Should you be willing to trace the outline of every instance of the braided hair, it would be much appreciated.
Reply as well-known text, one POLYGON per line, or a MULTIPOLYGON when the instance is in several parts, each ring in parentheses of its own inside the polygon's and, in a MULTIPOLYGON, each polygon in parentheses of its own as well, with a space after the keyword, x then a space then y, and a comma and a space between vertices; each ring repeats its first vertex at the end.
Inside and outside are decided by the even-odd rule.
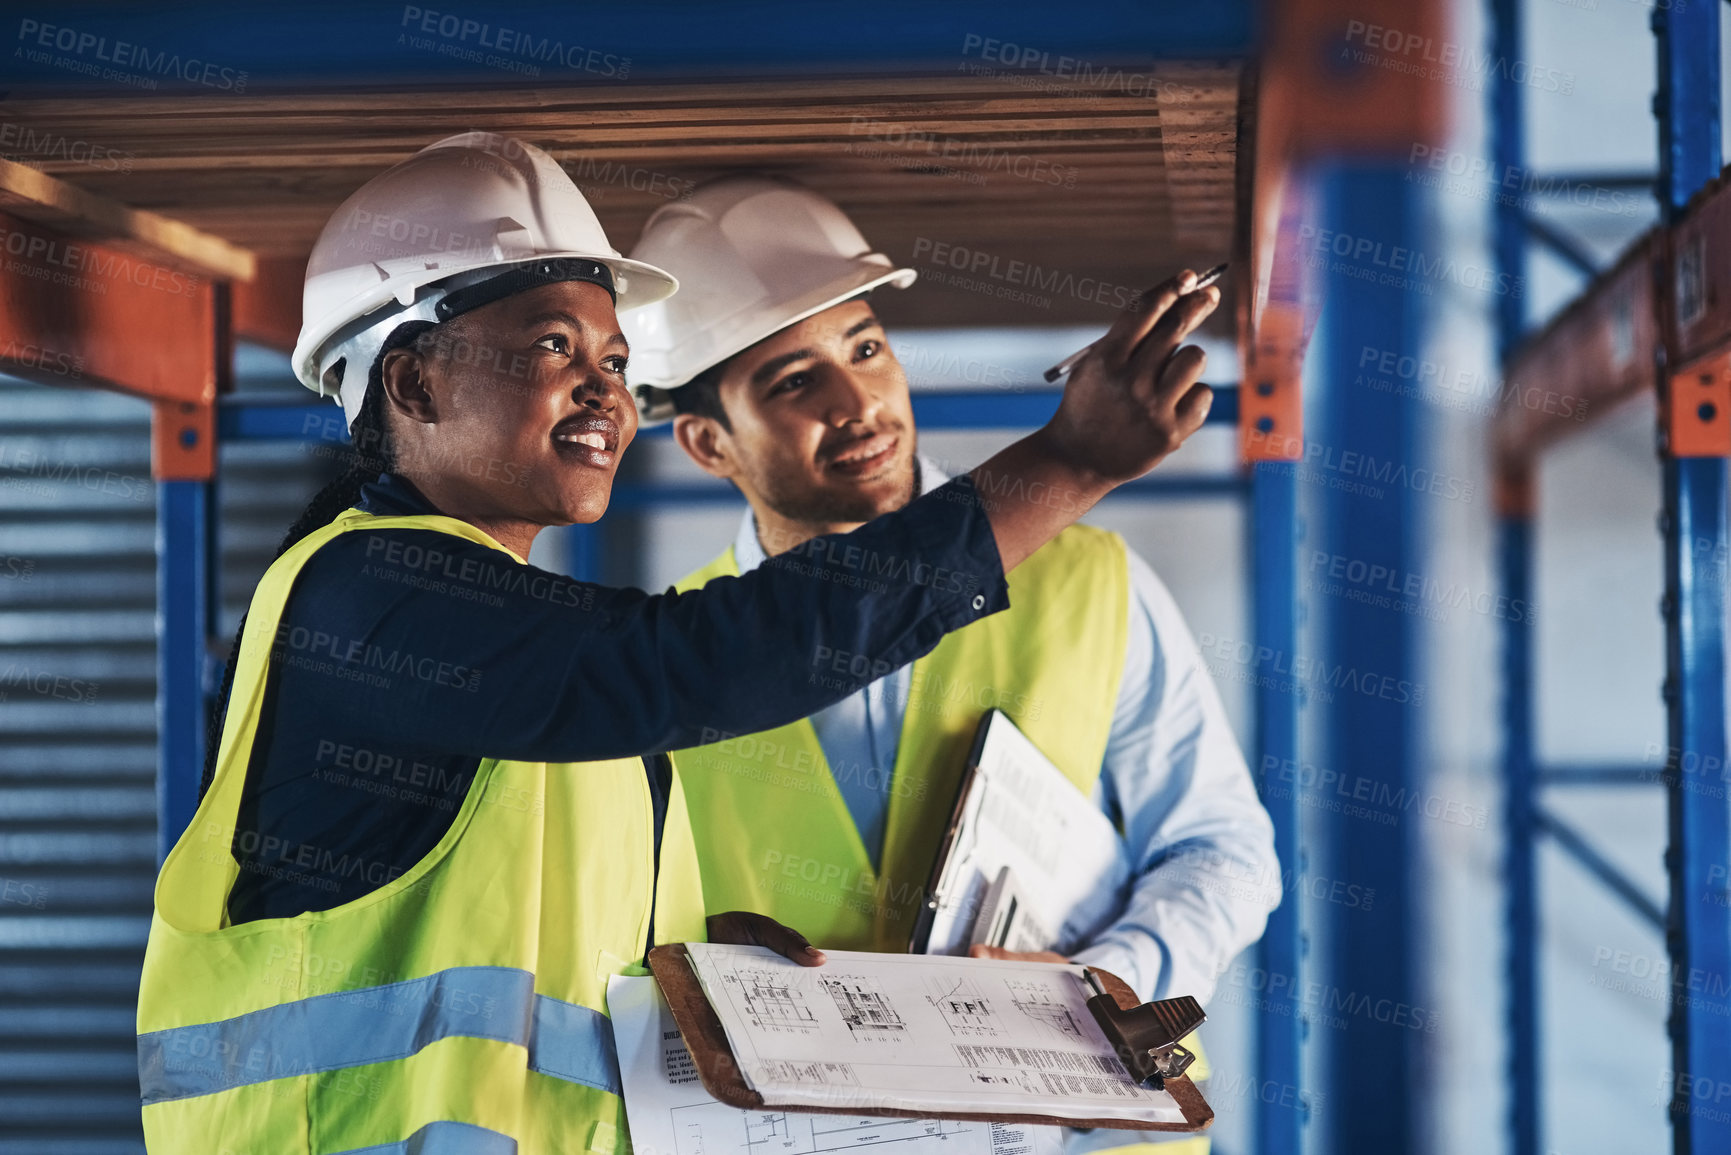
MULTIPOLYGON (((386 353, 414 343, 435 326, 432 321, 407 321, 391 333, 370 368, 362 405, 350 430, 347 465, 343 473, 316 493, 286 533, 276 552, 277 559, 304 539, 356 504, 364 485, 397 468, 396 451, 388 435, 381 370, 386 353)), ((208 717, 205 760, 199 794, 201 802, 214 778, 222 733, 247 617, 243 615, 228 657, 217 702, 208 717)))

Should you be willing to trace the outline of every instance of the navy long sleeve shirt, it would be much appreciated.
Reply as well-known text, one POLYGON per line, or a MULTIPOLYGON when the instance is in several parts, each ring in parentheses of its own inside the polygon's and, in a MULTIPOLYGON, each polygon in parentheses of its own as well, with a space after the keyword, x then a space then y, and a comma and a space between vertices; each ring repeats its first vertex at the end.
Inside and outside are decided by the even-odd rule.
MULTIPOLYGON (((277 631, 259 725, 233 843, 241 871, 228 900, 233 923, 329 909, 368 894, 411 868, 447 831, 483 758, 575 762, 651 754, 780 726, 835 702, 869 682, 872 671, 899 667, 929 652, 944 634, 1009 605, 996 544, 973 484, 965 476, 849 534, 816 538, 740 577, 720 579, 695 592, 656 595, 583 583, 523 564, 492 548, 432 530, 382 529, 346 532, 319 549, 299 572, 277 631), (844 665, 864 671, 855 685, 832 674, 844 665)), ((360 508, 382 516, 438 513, 407 480, 386 474, 363 490, 360 508)), ((666 801, 652 773, 658 812, 666 801)))

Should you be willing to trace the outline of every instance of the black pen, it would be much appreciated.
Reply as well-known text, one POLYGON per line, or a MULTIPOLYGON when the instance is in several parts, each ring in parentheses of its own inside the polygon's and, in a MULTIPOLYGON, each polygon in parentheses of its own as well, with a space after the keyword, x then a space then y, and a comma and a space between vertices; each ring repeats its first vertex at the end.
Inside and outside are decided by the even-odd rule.
MULTIPOLYGON (((1068 374, 1080 360, 1094 348, 1094 344, 1090 343, 1043 373, 1044 380, 1051 383, 1068 374)), ((1211 268, 1199 276, 1191 291, 1198 291, 1215 283, 1228 270, 1228 263, 1223 262, 1211 268)))

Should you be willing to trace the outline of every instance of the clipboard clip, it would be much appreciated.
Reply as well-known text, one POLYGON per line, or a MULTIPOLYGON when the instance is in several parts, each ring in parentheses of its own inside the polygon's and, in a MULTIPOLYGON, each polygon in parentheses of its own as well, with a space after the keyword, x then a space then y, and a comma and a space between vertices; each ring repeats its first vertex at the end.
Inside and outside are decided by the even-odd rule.
POLYGON ((1086 1003, 1106 1038, 1137 1082, 1155 1089, 1164 1089, 1164 1079, 1181 1076, 1195 1060, 1195 1055, 1180 1044, 1181 1040, 1200 1026, 1207 1016, 1195 997, 1186 996, 1147 1003, 1128 1009, 1121 1008, 1115 997, 1103 989, 1092 970, 1084 971, 1088 984, 1096 992, 1086 1003))

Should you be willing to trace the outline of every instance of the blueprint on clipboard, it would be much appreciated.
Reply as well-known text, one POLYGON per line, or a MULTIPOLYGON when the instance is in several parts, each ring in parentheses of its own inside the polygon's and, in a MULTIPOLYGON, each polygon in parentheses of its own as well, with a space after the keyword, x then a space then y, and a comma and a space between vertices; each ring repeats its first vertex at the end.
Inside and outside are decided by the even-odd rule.
POLYGON ((997 1123, 816 1114, 776 1109, 744 1110, 717 1101, 704 1090, 663 995, 653 977, 613 976, 608 983, 608 1004, 624 1086, 624 1096, 634 1155, 837 1155, 866 1147, 880 1148, 874 1155, 1062 1155, 1062 1129, 1009 1122, 997 1123))
POLYGON ((974 924, 992 886, 1007 866, 1037 923, 1052 929, 1055 939, 1044 947, 1064 954, 1087 942, 1120 913, 1129 882, 1128 865, 1120 851, 1120 835, 1107 817, 1003 712, 994 709, 986 715, 952 836, 937 867, 934 895, 937 906, 929 915, 929 933, 913 947, 929 955, 964 955, 974 940, 974 924))
POLYGON ((1170 1094, 1134 1083, 1086 1005, 1092 992, 1076 965, 829 951, 822 967, 802 967, 764 948, 691 942, 684 948, 748 1087, 778 1106, 852 1108, 889 1106, 915 1114, 930 1112, 1183 1123, 1184 1114, 1170 1094))

